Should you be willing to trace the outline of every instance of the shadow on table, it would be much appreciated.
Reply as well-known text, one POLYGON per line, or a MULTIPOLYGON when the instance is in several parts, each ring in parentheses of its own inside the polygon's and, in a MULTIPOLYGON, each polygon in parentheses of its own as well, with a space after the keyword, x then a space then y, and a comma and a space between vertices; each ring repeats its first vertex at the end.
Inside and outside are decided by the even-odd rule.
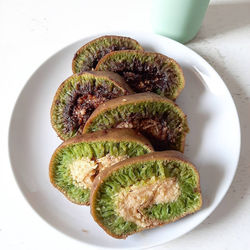
POLYGON ((204 39, 213 37, 217 35, 221 35, 234 30, 239 29, 245 26, 250 25, 250 2, 236 2, 235 3, 225 4, 218 4, 210 5, 208 9, 205 17, 200 31, 195 39, 197 41, 204 39))

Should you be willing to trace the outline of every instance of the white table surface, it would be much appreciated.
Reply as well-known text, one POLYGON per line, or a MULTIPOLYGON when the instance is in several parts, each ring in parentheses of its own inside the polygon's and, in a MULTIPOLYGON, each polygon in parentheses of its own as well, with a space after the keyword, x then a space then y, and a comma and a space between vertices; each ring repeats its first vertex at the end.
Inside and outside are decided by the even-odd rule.
MULTIPOLYGON (((103 1, 99 0, 43 0, 39 1, 31 0, 1 0, 0 5, 0 84, 1 88, 0 95, 1 108, 0 127, 0 154, 1 158, 0 175, 0 249, 6 250, 13 249, 54 249, 66 250, 71 249, 87 249, 86 246, 61 234, 49 226, 36 214, 25 200, 15 183, 8 157, 8 146, 7 141, 9 120, 15 101, 28 78, 39 65, 55 52, 72 42, 94 33, 116 30, 134 30, 151 31, 149 15, 150 7, 150 0, 128 0, 124 1, 110 0, 103 1)), ((240 161, 236 175, 227 195, 212 215, 193 231, 180 238, 155 249, 197 249, 201 250, 220 249, 250 249, 250 139, 249 135, 250 111, 250 0, 215 0, 211 3, 200 31, 195 39, 187 45, 206 59, 217 71, 226 83, 232 95, 238 110, 241 124, 242 136, 242 145, 240 161)))

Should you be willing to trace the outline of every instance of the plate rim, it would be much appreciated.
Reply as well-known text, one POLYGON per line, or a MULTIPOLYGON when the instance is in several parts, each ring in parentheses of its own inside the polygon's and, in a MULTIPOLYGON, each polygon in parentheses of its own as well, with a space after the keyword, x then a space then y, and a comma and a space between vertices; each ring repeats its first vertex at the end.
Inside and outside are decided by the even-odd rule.
MULTIPOLYGON (((233 173, 230 180, 228 182, 228 186, 222 192, 221 198, 215 204, 209 213, 200 220, 192 225, 185 233, 181 233, 177 235, 171 239, 160 243, 147 245, 139 249, 144 249, 154 247, 158 247, 176 239, 190 232, 204 221, 213 213, 221 202, 222 202, 231 186, 237 170, 241 153, 241 129, 239 116, 236 104, 225 82, 215 69, 200 55, 192 49, 185 45, 179 42, 167 37, 151 32, 136 30, 128 31, 130 30, 110 30, 105 32, 96 32, 92 33, 77 40, 71 42, 57 50, 44 59, 39 65, 27 79, 20 90, 13 104, 8 126, 8 156, 9 162, 11 166, 11 173, 14 178, 20 192, 24 199, 28 204, 34 214, 40 219, 48 225, 55 231, 80 244, 84 244, 87 246, 94 248, 107 249, 111 248, 108 247, 97 245, 82 241, 74 237, 69 235, 51 224, 38 213, 33 207, 26 196, 22 189, 21 185, 18 180, 17 174, 15 173, 12 161, 11 142, 12 126, 14 118, 15 111, 19 100, 25 90, 27 84, 39 70, 43 66, 52 58, 57 54, 58 54, 74 44, 79 43, 84 40, 90 40, 95 38, 99 36, 108 35, 128 36, 132 36, 132 33, 136 33, 139 35, 144 35, 153 36, 157 37, 161 39, 165 39, 169 42, 179 46, 183 47, 188 50, 204 64, 216 75, 216 78, 220 79, 227 93, 228 98, 230 98, 234 110, 236 115, 235 120, 235 124, 237 125, 238 141, 238 148, 237 157, 235 157, 235 168, 233 169, 233 173)), ((126 248, 131 250, 139 248, 135 247, 128 247, 126 248)), ((123 249, 115 247, 111 249, 123 249)))

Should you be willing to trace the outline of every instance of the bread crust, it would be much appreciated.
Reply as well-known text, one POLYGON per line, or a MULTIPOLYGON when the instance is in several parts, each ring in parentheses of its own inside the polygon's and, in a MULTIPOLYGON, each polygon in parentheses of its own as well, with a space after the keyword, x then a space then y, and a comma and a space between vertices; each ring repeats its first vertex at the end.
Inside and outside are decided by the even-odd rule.
POLYGON ((65 195, 67 199, 76 204, 83 205, 89 205, 89 202, 84 203, 78 203, 74 201, 68 196, 64 190, 56 185, 53 178, 53 166, 55 158, 58 152, 62 149, 70 145, 79 144, 77 143, 86 142, 86 143, 95 142, 108 141, 119 142, 126 141, 133 142, 145 145, 150 151, 154 151, 153 147, 147 139, 139 133, 131 129, 127 129, 125 128, 123 129, 116 129, 104 130, 77 136, 69 139, 59 145, 52 155, 49 166, 49 175, 50 181, 55 188, 56 188, 65 195))
POLYGON ((102 36, 90 41, 77 50, 72 61, 72 72, 75 73, 76 73, 75 68, 76 60, 75 60, 79 54, 81 54, 83 50, 84 50, 89 46, 90 46, 94 43, 99 40, 106 39, 125 39, 130 40, 136 44, 141 51, 145 50, 142 47, 136 40, 129 37, 118 36, 114 35, 104 35, 106 36, 102 36))
POLYGON ((174 100, 179 96, 180 92, 184 89, 185 85, 185 80, 182 68, 181 67, 174 59, 160 53, 154 52, 148 52, 137 50, 123 50, 119 51, 113 51, 107 54, 99 60, 98 64, 96 66, 95 70, 99 70, 100 67, 108 58, 118 54, 135 54, 143 56, 155 56, 163 60, 167 60, 170 62, 175 64, 178 70, 181 80, 181 85, 178 89, 175 95, 174 100))
POLYGON ((116 164, 105 169, 100 173, 96 177, 93 183, 90 196, 90 204, 91 212, 92 216, 97 223, 102 227, 104 231, 113 237, 120 239, 124 239, 128 236, 135 233, 167 224, 175 221, 189 214, 191 214, 197 211, 201 208, 202 204, 202 199, 200 185, 200 177, 199 173, 196 168, 188 159, 188 158, 178 151, 170 150, 168 151, 154 152, 146 154, 141 156, 130 158, 116 164), (180 160, 184 162, 189 164, 189 166, 193 168, 194 172, 198 175, 198 181, 197 190, 200 194, 200 205, 195 211, 191 212, 187 212, 178 217, 175 218, 166 222, 161 223, 143 228, 140 228, 138 231, 129 233, 129 234, 119 236, 114 234, 107 229, 98 219, 95 212, 95 204, 94 206, 97 191, 100 186, 105 180, 108 177, 114 172, 126 166, 138 163, 146 162, 153 160, 175 160, 179 161, 180 160))
POLYGON ((89 72, 84 72, 80 74, 77 75, 80 75, 84 73, 87 74, 95 75, 93 76, 105 78, 112 81, 116 86, 122 88, 128 92, 128 94, 133 94, 134 92, 130 87, 125 81, 123 77, 122 77, 118 74, 114 72, 108 71, 87 71, 89 72))
MULTIPOLYGON (((150 102, 158 102, 169 103, 175 106, 180 114, 184 119, 187 126, 187 118, 183 111, 171 100, 151 92, 146 92, 144 93, 138 93, 130 95, 118 97, 108 101, 98 106, 88 119, 83 129, 83 133, 87 133, 89 127, 92 123, 95 118, 100 114, 108 110, 110 110, 118 107, 118 106, 130 104, 134 104, 147 101, 150 102)), ((181 140, 181 146, 180 151, 183 152, 184 150, 185 143, 185 139, 187 132, 185 132, 182 137, 181 140)))
POLYGON ((57 134, 60 139, 64 141, 65 140, 59 131, 57 130, 56 125, 53 120, 53 112, 56 105, 56 102, 63 88, 71 78, 73 78, 77 76, 86 75, 94 76, 96 78, 105 78, 109 81, 112 81, 114 85, 118 87, 119 88, 124 90, 125 94, 132 94, 134 93, 132 89, 127 85, 125 81, 120 75, 113 72, 105 71, 92 71, 90 72, 83 72, 80 74, 76 74, 72 75, 62 82, 58 88, 54 96, 52 104, 50 111, 50 118, 51 124, 53 128, 57 134))

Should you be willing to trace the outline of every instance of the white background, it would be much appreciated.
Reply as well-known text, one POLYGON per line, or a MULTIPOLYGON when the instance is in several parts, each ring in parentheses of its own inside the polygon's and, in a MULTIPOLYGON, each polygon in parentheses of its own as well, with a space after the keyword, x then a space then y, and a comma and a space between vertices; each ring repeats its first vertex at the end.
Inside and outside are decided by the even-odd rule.
MULTIPOLYGON (((0 119, 0 154, 1 158, 0 173, 0 249, 26 249, 44 249, 48 248, 64 250, 73 249, 87 249, 84 245, 73 240, 57 232, 38 217, 25 200, 16 185, 8 158, 8 146, 7 141, 9 120, 16 99, 26 81, 36 68, 52 54, 70 43, 95 33, 115 30, 134 30, 151 31, 150 16, 150 0, 108 0, 104 1, 98 0, 38 0, 0 0, 0 99, 1 114, 0 119)), ((250 135, 249 131, 250 115, 250 0, 212 0, 200 31, 195 39, 187 45, 206 59, 216 70, 226 83, 232 95, 238 110, 241 124, 242 136, 242 147, 239 165, 235 178, 225 198, 212 215, 193 231, 180 238, 155 249, 197 249, 201 250, 220 249, 249 249, 250 243, 250 135)))

